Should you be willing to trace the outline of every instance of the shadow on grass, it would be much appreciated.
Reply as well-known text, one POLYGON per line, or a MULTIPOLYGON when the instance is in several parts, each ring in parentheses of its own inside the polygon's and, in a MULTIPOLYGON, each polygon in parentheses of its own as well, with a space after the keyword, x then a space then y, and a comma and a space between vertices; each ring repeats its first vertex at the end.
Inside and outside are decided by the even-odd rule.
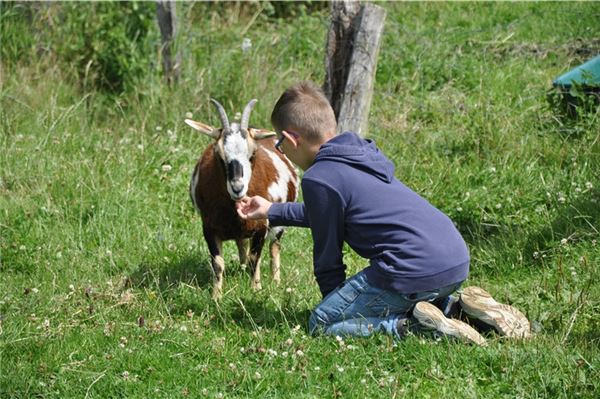
POLYGON ((135 287, 148 287, 157 288, 163 291, 174 286, 181 282, 195 287, 202 288, 212 285, 212 274, 209 257, 186 254, 181 257, 172 260, 155 262, 144 262, 139 265, 137 269, 129 276, 130 284, 135 287))
MULTIPOLYGON (((129 276, 130 284, 135 287, 154 287, 163 290, 170 288, 179 283, 184 283, 196 288, 212 288, 213 274, 211 263, 211 257, 207 254, 195 254, 187 253, 178 255, 176 258, 162 261, 152 262, 142 262, 134 272, 129 276)), ((226 266, 224 274, 224 280, 235 277, 239 275, 245 275, 250 281, 250 276, 248 271, 241 268, 238 261, 226 261, 226 266)))
MULTIPOLYGON (((128 276, 128 285, 137 288, 147 288, 158 291, 169 304, 169 310, 174 314, 184 314, 189 311, 199 314, 208 311, 222 328, 229 329, 231 322, 245 329, 255 330, 259 328, 288 330, 296 325, 305 326, 307 322, 310 312, 306 305, 300 305, 288 294, 276 295, 277 299, 272 298, 271 288, 267 287, 257 292, 249 291, 250 277, 248 271, 241 268, 238 262, 227 263, 224 280, 225 292, 222 298, 218 303, 211 298, 213 279, 210 257, 206 254, 195 254, 187 253, 177 258, 161 261, 141 263, 135 271, 128 276), (234 281, 247 282, 248 287, 233 287, 234 281), (198 290, 180 289, 181 283, 198 290)), ((263 270, 264 284, 270 285, 270 276, 267 270, 263 270)), ((284 290, 278 286, 277 290, 284 290)))
POLYGON ((291 297, 285 297, 279 306, 272 301, 268 301, 258 297, 247 297, 239 299, 236 303, 232 303, 228 308, 225 318, 235 320, 235 323, 244 328, 252 329, 263 328, 279 330, 288 330, 298 325, 305 331, 311 310, 304 305, 300 305, 292 300, 291 297))

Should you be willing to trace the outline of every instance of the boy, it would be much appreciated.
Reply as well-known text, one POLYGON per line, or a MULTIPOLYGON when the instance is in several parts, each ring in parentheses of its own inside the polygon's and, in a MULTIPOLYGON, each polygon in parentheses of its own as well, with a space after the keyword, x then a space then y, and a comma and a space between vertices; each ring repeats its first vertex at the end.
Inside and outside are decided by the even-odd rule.
MULTIPOLYGON (((314 273, 324 299, 312 312, 309 322, 310 334, 367 336, 379 330, 400 339, 409 328, 433 330, 444 335, 483 345, 486 340, 468 324, 446 317, 440 308, 448 312, 458 301, 450 295, 461 286, 469 272, 469 254, 465 242, 449 218, 394 177, 394 166, 378 149, 371 140, 365 140, 350 131, 336 136, 336 120, 330 104, 319 88, 309 82, 301 82, 286 90, 275 105, 270 119, 279 136, 276 147, 305 172, 301 183, 305 203, 272 203, 261 197, 244 198, 237 203, 238 215, 244 219, 268 218, 272 225, 310 227, 313 240, 314 273), (344 241, 360 255, 369 260, 369 266, 347 280, 341 252, 344 241)), ((481 288, 469 287, 461 294, 460 303, 464 312, 507 336, 528 336, 530 323, 517 309, 496 302, 481 288)))

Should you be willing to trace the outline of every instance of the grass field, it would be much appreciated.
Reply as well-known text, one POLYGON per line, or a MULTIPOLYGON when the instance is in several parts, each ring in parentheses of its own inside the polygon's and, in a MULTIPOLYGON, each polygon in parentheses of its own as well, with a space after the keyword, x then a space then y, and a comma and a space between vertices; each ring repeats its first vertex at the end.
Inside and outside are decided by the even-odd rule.
MULTIPOLYGON (((248 275, 240 269, 234 244, 226 244, 225 294, 221 303, 211 300, 210 258, 186 190, 192 167, 208 141, 182 123, 187 114, 216 125, 218 119, 207 98, 214 96, 229 110, 240 110, 251 97, 260 99, 250 123, 268 128, 272 105, 285 87, 303 78, 322 82, 327 11, 318 11, 286 19, 267 18, 232 7, 218 13, 194 13, 191 4, 181 5, 183 76, 175 88, 166 87, 154 73, 141 80, 134 91, 111 97, 77 84, 67 65, 58 64, 50 51, 16 62, 2 59, 0 98, 0 398, 225 397, 435 397, 535 398, 597 397, 600 387, 600 130, 598 111, 586 113, 576 120, 564 120, 547 103, 552 79, 600 52, 600 3, 584 3, 381 3, 388 11, 368 132, 396 165, 396 176, 454 219, 470 247, 472 261, 469 285, 482 285, 498 299, 521 308, 530 319, 536 336, 524 343, 490 337, 488 348, 411 337, 395 345, 387 336, 343 340, 307 337, 308 314, 321 298, 312 274, 311 238, 308 230, 289 228, 283 239, 281 286, 271 284, 266 252, 262 291, 252 292, 248 275), (244 54, 241 47, 243 37, 251 38, 252 48, 244 54)), ((349 249, 344 258, 351 274, 367 264, 349 249)))

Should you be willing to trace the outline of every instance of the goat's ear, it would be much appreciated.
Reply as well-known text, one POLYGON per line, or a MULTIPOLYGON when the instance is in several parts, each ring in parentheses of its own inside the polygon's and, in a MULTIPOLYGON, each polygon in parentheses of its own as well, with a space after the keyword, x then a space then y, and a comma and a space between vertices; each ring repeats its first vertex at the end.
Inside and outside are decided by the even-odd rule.
POLYGON ((220 135, 220 129, 215 128, 209 125, 189 119, 185 119, 185 123, 195 129, 215 139, 218 139, 220 135))
POLYGON ((272 131, 264 129, 248 128, 248 132, 249 131, 251 136, 256 140, 267 139, 265 138, 275 137, 276 133, 272 131))

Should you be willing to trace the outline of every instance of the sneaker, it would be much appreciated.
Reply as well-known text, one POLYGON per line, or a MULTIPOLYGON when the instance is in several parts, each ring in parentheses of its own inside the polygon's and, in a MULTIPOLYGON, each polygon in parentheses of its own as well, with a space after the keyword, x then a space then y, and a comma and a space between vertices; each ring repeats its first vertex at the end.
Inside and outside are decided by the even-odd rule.
POLYGON ((494 328, 499 334, 507 337, 526 338, 530 336, 530 324, 527 318, 517 309, 511 306, 496 302, 488 292, 478 287, 466 287, 460 296, 460 302, 463 312, 467 314, 470 318, 476 319, 485 324, 494 328))
POLYGON ((427 329, 432 330, 446 336, 456 338, 463 341, 477 344, 483 346, 487 344, 485 339, 477 331, 467 324, 459 320, 446 318, 440 309, 434 305, 428 302, 418 302, 413 309, 413 316, 421 326, 427 329))

